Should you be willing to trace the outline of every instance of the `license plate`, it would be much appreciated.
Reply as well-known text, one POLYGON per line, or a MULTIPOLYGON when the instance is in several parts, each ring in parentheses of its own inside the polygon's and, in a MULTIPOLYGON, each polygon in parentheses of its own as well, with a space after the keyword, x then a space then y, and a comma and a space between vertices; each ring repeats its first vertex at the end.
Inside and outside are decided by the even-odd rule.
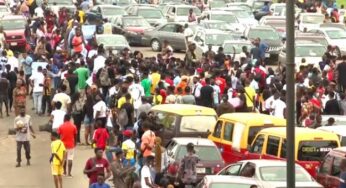
POLYGON ((270 57, 270 54, 269 53, 265 53, 265 57, 268 58, 270 57))
POLYGON ((196 172, 199 174, 205 174, 206 173, 206 169, 204 168, 196 168, 196 172))
POLYGON ((17 46, 17 43, 15 42, 11 42, 10 45, 13 46, 17 46))

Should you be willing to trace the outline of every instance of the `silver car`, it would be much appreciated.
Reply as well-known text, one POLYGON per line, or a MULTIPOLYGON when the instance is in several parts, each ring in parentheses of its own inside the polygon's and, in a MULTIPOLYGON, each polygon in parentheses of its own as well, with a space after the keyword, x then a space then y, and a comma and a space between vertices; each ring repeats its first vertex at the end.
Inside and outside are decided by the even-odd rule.
POLYGON ((129 43, 128 42, 124 36, 116 34, 102 34, 100 35, 96 35, 96 41, 98 45, 102 43, 105 49, 108 54, 111 50, 113 54, 117 54, 119 53, 126 48, 130 49, 129 43))
POLYGON ((242 51, 243 46, 246 46, 248 51, 250 51, 251 48, 253 48, 253 46, 251 42, 246 40, 226 40, 228 41, 224 41, 223 46, 225 55, 230 55, 233 59, 234 57, 234 61, 239 61, 239 63, 241 58, 240 55, 242 51))
POLYGON ((156 26, 161 25, 167 23, 167 18, 165 18, 161 11, 157 8, 152 6, 134 5, 126 8, 127 13, 130 15, 137 16, 141 16, 151 24, 149 25, 156 26))
POLYGON ((188 22, 188 18, 189 10, 192 9, 197 18, 201 15, 201 13, 200 9, 195 6, 189 5, 182 5, 168 4, 170 5, 166 5, 166 7, 162 9, 163 14, 167 17, 169 23, 170 22, 188 22))

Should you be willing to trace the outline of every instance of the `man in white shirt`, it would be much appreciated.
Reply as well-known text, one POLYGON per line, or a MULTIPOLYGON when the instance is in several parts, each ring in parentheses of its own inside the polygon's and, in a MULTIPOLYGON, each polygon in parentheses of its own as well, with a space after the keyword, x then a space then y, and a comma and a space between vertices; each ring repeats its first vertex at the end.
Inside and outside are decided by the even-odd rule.
MULTIPOLYGON (((130 93, 131 97, 134 101, 133 103, 135 111, 135 117, 138 117, 139 114, 137 113, 138 111, 139 105, 140 107, 142 103, 141 98, 145 95, 143 86, 140 83, 140 81, 138 77, 135 77, 134 79, 134 83, 133 83, 129 86, 128 91, 130 93)), ((132 80, 132 77, 131 78, 132 80)))
POLYGON ((273 114, 271 115, 281 118, 285 118, 286 104, 280 97, 280 95, 277 91, 274 95, 274 99, 275 99, 272 104, 271 106, 272 112, 273 114))
POLYGON ((192 29, 188 27, 188 24, 185 24, 184 27, 185 28, 184 31, 184 35, 185 39, 186 49, 188 49, 188 45, 192 42, 193 38, 193 36, 194 34, 192 29))
POLYGON ((158 186, 154 184, 152 175, 151 170, 152 167, 154 162, 154 156, 148 156, 145 161, 145 165, 142 167, 141 174, 141 188, 151 188, 156 187, 158 186))
POLYGON ((96 58, 94 60, 93 74, 97 74, 98 70, 104 67, 105 67, 105 62, 106 58, 103 56, 104 52, 104 49, 99 47, 98 48, 98 54, 96 58))
POLYGON ((12 65, 11 66, 11 71, 14 71, 16 67, 18 70, 19 66, 19 62, 17 58, 18 57, 12 56, 8 57, 7 65, 8 64, 12 65))
POLYGON ((102 99, 101 94, 99 94, 96 96, 96 100, 97 102, 93 107, 93 114, 95 121, 100 120, 102 121, 103 125, 106 125, 107 121, 107 108, 106 104, 102 99))
POLYGON ((61 110, 65 111, 67 113, 69 109, 70 103, 71 105, 71 100, 70 96, 65 93, 67 88, 66 85, 62 84, 60 88, 60 92, 55 94, 52 100, 52 106, 55 106, 55 103, 59 101, 62 105, 61 110))
POLYGON ((37 114, 41 115, 42 109, 42 104, 43 90, 44 76, 42 72, 42 68, 43 67, 39 66, 36 74, 34 74, 30 77, 31 85, 33 88, 33 93, 34 107, 36 111, 36 115, 37 114))
POLYGON ((39 7, 35 8, 34 12, 36 16, 36 17, 43 18, 44 18, 44 12, 42 8, 43 7, 37 6, 39 7))
POLYGON ((59 127, 64 123, 64 119, 66 112, 63 110, 61 110, 62 104, 62 103, 58 101, 58 102, 55 103, 55 110, 52 111, 51 114, 50 122, 52 122, 52 131, 55 132, 56 132, 59 127))

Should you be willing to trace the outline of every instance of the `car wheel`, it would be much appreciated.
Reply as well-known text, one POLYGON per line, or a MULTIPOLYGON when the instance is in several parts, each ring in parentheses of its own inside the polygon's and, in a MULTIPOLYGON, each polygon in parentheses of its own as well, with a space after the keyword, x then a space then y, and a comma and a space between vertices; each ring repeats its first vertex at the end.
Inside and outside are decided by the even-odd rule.
POLYGON ((151 47, 153 51, 157 51, 156 52, 161 50, 161 46, 160 42, 156 39, 153 39, 151 42, 151 47))

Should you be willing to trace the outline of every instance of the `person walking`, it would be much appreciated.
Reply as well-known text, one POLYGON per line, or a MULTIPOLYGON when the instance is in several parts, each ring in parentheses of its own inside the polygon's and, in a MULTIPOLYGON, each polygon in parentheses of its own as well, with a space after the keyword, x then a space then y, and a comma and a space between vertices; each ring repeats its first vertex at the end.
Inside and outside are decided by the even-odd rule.
POLYGON ((8 75, 4 72, 2 72, 1 75, 0 82, 0 86, 1 90, 0 91, 0 118, 3 118, 2 107, 3 102, 5 105, 6 112, 7 116, 9 116, 8 97, 8 92, 10 87, 10 83, 7 79, 6 76, 8 75))
POLYGON ((72 115, 74 123, 75 124, 77 128, 77 132, 76 143, 81 143, 80 134, 81 125, 85 115, 84 114, 84 110, 83 110, 86 100, 85 92, 78 92, 74 95, 74 99, 72 101, 72 115))
POLYGON ((66 159, 65 156, 66 153, 66 149, 63 142, 59 139, 57 138, 59 137, 58 133, 54 132, 52 132, 51 135, 51 158, 50 158, 52 174, 54 178, 55 188, 62 188, 62 176, 64 172, 63 164, 64 164, 66 159))
POLYGON ((198 156, 195 154, 194 145, 193 143, 188 143, 186 146, 187 153, 183 158, 181 161, 178 173, 178 180, 181 181, 179 184, 181 188, 184 188, 186 185, 195 186, 197 182, 197 177, 196 166, 199 160, 198 156))
POLYGON ((101 174, 105 174, 105 180, 107 180, 110 176, 111 175, 110 166, 107 160, 108 159, 103 158, 103 149, 101 148, 95 148, 94 153, 95 151, 95 157, 92 157, 87 160, 85 167, 83 172, 88 176, 89 180, 89 185, 93 185, 92 184, 97 182, 98 175, 101 174))
POLYGON ((158 187, 154 182, 154 180, 152 174, 152 167, 154 164, 155 157, 151 155, 149 155, 148 157, 147 155, 144 165, 141 170, 141 187, 144 188, 158 188, 158 187))
POLYGON ((29 167, 31 158, 30 153, 30 146, 29 137, 30 133, 35 139, 35 135, 32 126, 31 116, 26 114, 25 112, 25 108, 21 108, 20 111, 20 115, 15 118, 14 121, 14 128, 16 131, 17 154, 17 163, 16 167, 20 167, 21 165, 21 150, 22 146, 24 147, 26 159, 27 159, 27 164, 29 167))
POLYGON ((71 122, 71 116, 68 114, 67 113, 64 117, 64 123, 59 127, 57 131, 60 136, 62 142, 63 142, 66 149, 67 156, 66 154, 67 165, 65 162, 64 167, 64 175, 66 175, 66 173, 68 177, 72 178, 72 177, 71 173, 72 169, 74 154, 76 140, 75 140, 77 133, 77 129, 75 125, 71 122), (68 170, 65 169, 67 168, 68 170))
MULTIPOLYGON (((13 91, 14 103, 14 107, 15 115, 18 116, 19 114, 19 110, 22 108, 26 109, 26 100, 27 90, 25 85, 21 79, 18 79, 16 85, 16 89, 15 87, 13 91)), ((4 88, 2 87, 0 86, 0 88, 4 88)))
POLYGON ((111 166, 111 170, 113 174, 113 182, 115 186, 115 188, 126 188, 131 187, 131 181, 129 181, 131 178, 132 173, 135 171, 136 167, 135 166, 129 167, 131 166, 125 166, 123 163, 122 159, 124 158, 124 154, 123 150, 119 149, 116 152, 116 159, 112 162, 111 166))
POLYGON ((52 110, 51 101, 52 89, 51 85, 52 81, 51 77, 48 73, 47 69, 44 69, 43 72, 44 77, 43 88, 42 106, 42 114, 44 115, 46 111, 46 107, 47 109, 47 113, 48 115, 51 114, 52 110))
POLYGON ((44 76, 42 72, 43 70, 41 66, 40 65, 37 69, 37 73, 32 75, 30 78, 31 82, 31 86, 33 87, 33 91, 34 107, 33 109, 36 110, 36 114, 37 114, 41 115, 42 101, 43 92, 44 76))

